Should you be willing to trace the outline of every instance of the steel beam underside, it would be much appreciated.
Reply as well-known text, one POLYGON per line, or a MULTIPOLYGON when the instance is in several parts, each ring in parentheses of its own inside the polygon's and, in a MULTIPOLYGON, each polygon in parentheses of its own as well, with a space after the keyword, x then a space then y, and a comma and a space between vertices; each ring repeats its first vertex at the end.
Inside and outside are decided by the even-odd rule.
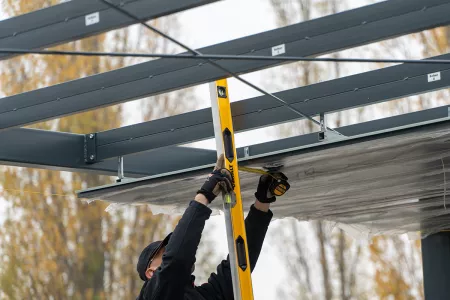
MULTIPOLYGON (((446 13, 450 8, 450 0, 411 0, 407 1, 388 1, 305 22, 208 47, 199 50, 204 53, 270 55, 272 47, 282 44, 286 45, 286 55, 314 56, 362 45, 405 34, 416 32, 450 23, 450 15, 446 13)), ((153 61, 33 91, 0 99, 0 129, 16 127, 83 111, 180 89, 226 77, 224 73, 200 60, 157 59, 153 61)), ((259 61, 218 61, 223 66, 239 74, 276 66, 277 62, 259 61)))

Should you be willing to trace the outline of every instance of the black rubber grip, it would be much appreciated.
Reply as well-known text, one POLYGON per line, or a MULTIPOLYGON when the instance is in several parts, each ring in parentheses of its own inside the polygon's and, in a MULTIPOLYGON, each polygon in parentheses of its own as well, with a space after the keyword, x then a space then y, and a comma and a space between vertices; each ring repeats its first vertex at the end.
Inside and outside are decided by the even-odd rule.
POLYGON ((244 272, 247 268, 247 261, 245 249, 245 243, 242 237, 240 235, 236 240, 236 247, 237 253, 238 265, 244 272))
POLYGON ((224 144, 225 156, 229 162, 232 162, 234 159, 234 150, 232 136, 230 131, 227 127, 223 132, 223 138, 224 144))

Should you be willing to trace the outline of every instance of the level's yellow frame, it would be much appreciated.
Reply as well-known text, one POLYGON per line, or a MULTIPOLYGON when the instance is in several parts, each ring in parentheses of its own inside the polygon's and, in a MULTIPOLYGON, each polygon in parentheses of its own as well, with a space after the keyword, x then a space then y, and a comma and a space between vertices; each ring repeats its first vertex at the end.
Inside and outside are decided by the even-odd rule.
MULTIPOLYGON (((245 252, 247 267, 244 271, 239 265, 237 261, 235 264, 238 270, 238 279, 240 286, 241 299, 246 300, 253 300, 253 290, 252 286, 250 262, 248 252, 247 238, 246 234, 243 207, 241 196, 239 175, 238 170, 237 156, 234 137, 234 132, 232 120, 231 108, 229 98, 227 79, 223 79, 216 81, 216 88, 223 87, 227 93, 224 95, 219 95, 217 90, 217 98, 221 130, 222 134, 228 129, 231 135, 233 158, 231 161, 226 157, 226 147, 224 138, 222 137, 224 154, 225 156, 225 166, 232 174, 234 181, 235 205, 231 209, 231 217, 233 236, 236 253, 239 251, 236 248, 236 242, 239 237, 243 239, 245 247, 245 252)), ((238 261, 238 256, 235 257, 238 261)))

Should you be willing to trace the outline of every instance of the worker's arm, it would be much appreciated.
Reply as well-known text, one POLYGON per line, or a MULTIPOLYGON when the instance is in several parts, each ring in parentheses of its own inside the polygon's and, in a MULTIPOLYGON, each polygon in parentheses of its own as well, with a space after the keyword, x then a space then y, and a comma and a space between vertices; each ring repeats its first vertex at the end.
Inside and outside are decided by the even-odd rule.
MULTIPOLYGON (((252 205, 248 214, 245 220, 245 224, 246 230, 250 264, 251 271, 253 271, 259 257, 267 230, 273 215, 273 214, 268 208, 268 204, 261 203, 257 200, 254 205, 252 205)), ((212 273, 207 282, 196 289, 207 299, 210 297, 220 299, 233 299, 233 293, 231 273, 229 258, 227 255, 227 259, 222 261, 217 267, 217 273, 212 273)))
POLYGON ((161 266, 155 271, 151 279, 146 282, 142 291, 140 299, 159 300, 166 300, 183 299, 184 289, 191 279, 191 271, 195 261, 195 256, 206 221, 210 217, 211 211, 207 206, 220 192, 222 188, 229 192, 232 190, 231 180, 231 174, 226 170, 219 168, 223 161, 223 157, 219 157, 216 167, 208 177, 196 196, 194 201, 191 201, 189 205, 176 227, 163 254, 161 266))
MULTIPOLYGON (((276 200, 275 196, 269 192, 269 187, 272 181, 272 177, 268 176, 261 176, 255 196, 257 200, 255 202, 250 208, 250 210, 245 220, 246 233, 250 264, 251 271, 253 271, 259 257, 261 251, 268 227, 273 216, 273 213, 269 210, 270 204, 276 200)), ((206 298, 211 297, 216 297, 219 295, 224 299, 233 299, 233 293, 231 273, 229 258, 228 256, 217 268, 217 273, 212 273, 208 280, 209 281, 196 289, 206 298)))
POLYGON ((206 220, 210 217, 211 211, 208 207, 198 201, 191 201, 189 205, 176 227, 163 254, 161 266, 156 271, 151 279, 146 282, 143 294, 143 299, 156 300, 183 299, 184 289, 190 280, 191 270, 195 262, 195 256, 197 249, 206 220))

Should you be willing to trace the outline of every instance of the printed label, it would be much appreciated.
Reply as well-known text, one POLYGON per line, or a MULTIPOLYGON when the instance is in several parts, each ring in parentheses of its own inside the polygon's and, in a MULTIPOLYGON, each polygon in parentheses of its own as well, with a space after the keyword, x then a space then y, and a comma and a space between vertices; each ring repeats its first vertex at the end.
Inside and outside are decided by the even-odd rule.
POLYGON ((441 80, 441 72, 435 72, 437 73, 432 73, 428 74, 428 82, 432 82, 441 80))
POLYGON ((86 26, 89 26, 94 24, 99 23, 100 19, 99 14, 99 12, 97 12, 85 16, 85 20, 86 26))
POLYGON ((285 44, 281 44, 283 45, 280 45, 272 47, 272 56, 276 56, 282 54, 284 54, 286 52, 285 49, 285 44))

